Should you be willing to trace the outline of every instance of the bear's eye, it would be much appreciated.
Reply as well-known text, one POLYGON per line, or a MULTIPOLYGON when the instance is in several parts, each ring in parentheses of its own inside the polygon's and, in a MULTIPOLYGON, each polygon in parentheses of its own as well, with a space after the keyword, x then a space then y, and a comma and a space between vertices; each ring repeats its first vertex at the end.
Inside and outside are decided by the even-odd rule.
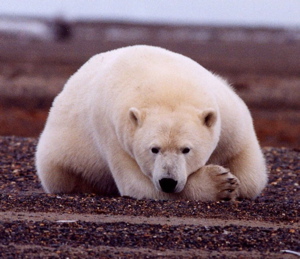
POLYGON ((152 147, 154 148, 151 148, 151 152, 155 154, 159 153, 160 149, 161 148, 156 147, 152 147))
POLYGON ((182 152, 184 154, 186 154, 190 152, 190 148, 186 148, 188 147, 184 148, 183 147, 182 152))

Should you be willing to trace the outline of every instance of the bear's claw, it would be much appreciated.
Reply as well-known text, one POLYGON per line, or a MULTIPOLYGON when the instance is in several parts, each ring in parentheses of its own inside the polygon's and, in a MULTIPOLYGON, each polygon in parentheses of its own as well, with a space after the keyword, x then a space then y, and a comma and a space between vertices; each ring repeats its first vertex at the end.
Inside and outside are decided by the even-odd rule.
POLYGON ((226 169, 221 167, 222 166, 216 166, 215 176, 213 180, 218 191, 217 192, 216 199, 219 200, 234 200, 238 197, 239 193, 239 187, 240 183, 237 177, 236 177, 232 174, 226 169))

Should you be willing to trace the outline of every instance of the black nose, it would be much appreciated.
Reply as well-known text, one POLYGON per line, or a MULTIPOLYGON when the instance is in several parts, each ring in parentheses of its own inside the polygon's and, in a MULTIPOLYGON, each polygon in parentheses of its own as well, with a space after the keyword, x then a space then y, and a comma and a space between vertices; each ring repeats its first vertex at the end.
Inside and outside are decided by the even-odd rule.
POLYGON ((169 193, 173 193, 177 184, 177 181, 174 180, 170 178, 164 178, 160 180, 159 183, 163 192, 169 193))

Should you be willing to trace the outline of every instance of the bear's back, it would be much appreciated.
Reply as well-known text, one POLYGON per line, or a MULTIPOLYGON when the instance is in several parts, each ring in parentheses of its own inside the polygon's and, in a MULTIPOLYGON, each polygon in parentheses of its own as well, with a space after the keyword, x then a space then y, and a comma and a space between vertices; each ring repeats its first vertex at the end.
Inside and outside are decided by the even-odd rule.
MULTIPOLYGON (((192 105, 200 107, 205 95, 213 104, 212 88, 216 84, 222 84, 212 74, 190 58, 184 56, 158 47, 144 46, 136 46, 123 48, 97 55, 89 61, 84 69, 88 71, 87 76, 92 69, 95 74, 88 77, 92 79, 90 88, 98 88, 92 93, 99 93, 99 101, 108 100, 113 100, 114 105, 120 105, 120 109, 124 109, 130 107, 142 107, 146 108, 159 105, 177 106, 182 103, 188 103, 192 105)), ((102 104, 108 107, 110 103, 106 102, 102 104)))

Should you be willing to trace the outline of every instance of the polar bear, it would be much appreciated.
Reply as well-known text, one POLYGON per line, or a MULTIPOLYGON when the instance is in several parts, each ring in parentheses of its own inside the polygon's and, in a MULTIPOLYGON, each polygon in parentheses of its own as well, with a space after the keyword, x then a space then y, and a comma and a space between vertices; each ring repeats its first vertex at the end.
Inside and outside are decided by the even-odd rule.
POLYGON ((229 200, 239 197, 254 199, 263 189, 267 182, 267 175, 265 161, 254 130, 251 116, 248 109, 244 103, 224 80, 210 72, 189 58, 158 47, 140 45, 122 48, 96 55, 84 64, 68 81, 63 90, 55 99, 44 129, 40 137, 36 153, 36 169, 44 190, 49 193, 94 192, 103 195, 116 195, 129 196, 139 199, 147 198, 154 199, 186 199, 206 201, 229 200))

